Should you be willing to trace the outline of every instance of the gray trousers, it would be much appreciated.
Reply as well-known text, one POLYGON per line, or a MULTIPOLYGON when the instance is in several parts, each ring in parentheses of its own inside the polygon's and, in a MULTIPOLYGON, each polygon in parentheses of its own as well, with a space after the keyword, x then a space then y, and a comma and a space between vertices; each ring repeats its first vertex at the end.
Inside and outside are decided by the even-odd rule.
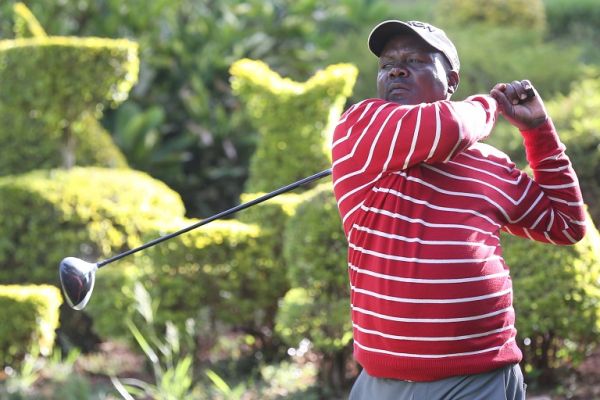
POLYGON ((515 364, 483 374, 458 376, 431 382, 414 382, 372 377, 363 370, 355 382, 350 394, 349 400, 481 400, 524 400, 526 396, 526 387, 519 364, 515 364))

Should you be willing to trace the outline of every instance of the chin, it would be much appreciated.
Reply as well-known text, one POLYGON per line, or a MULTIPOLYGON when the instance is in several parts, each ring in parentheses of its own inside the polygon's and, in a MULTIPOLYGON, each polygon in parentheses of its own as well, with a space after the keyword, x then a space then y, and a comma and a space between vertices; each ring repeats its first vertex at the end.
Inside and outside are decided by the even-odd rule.
POLYGON ((419 104, 417 103, 416 103, 410 99, 406 98, 391 97, 387 97, 389 98, 386 98, 386 101, 392 102, 401 105, 410 105, 419 104))

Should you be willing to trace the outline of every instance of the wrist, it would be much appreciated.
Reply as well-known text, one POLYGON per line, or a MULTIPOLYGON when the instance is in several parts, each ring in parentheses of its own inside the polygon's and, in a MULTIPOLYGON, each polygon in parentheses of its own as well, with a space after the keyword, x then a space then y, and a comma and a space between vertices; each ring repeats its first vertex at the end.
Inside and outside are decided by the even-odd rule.
POLYGON ((526 124, 525 123, 519 126, 518 127, 521 132, 535 131, 543 127, 548 124, 549 120, 549 118, 546 114, 545 116, 535 119, 532 121, 526 124))

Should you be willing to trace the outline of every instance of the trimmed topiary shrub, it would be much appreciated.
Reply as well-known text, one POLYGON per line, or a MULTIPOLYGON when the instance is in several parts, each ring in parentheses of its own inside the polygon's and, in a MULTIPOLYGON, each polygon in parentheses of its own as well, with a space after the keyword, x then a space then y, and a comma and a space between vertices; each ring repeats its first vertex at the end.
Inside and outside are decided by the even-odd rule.
MULTIPOLYGON (((278 271, 283 274, 284 278, 281 289, 284 294, 289 288, 289 282, 287 278, 287 266, 283 254, 285 228, 289 219, 295 214, 296 207, 303 199, 302 195, 294 193, 287 193, 274 198, 245 210, 239 214, 239 220, 246 223, 257 224, 261 229, 261 235, 262 239, 269 243, 269 253, 268 257, 278 271)), ((262 193, 244 194, 240 197, 242 202, 247 202, 264 194, 262 193)))
POLYGON ((572 246, 558 246, 525 240, 508 235, 502 235, 504 257, 511 268, 511 274, 514 285, 514 302, 517 318, 516 323, 520 345, 524 352, 525 371, 531 374, 542 374, 547 378, 551 377, 552 370, 562 366, 577 365, 598 342, 600 338, 600 235, 589 218, 587 235, 583 240, 572 246))
POLYGON ((297 206, 295 214, 289 219, 286 226, 284 244, 284 256, 288 266, 288 276, 293 287, 301 287, 306 288, 322 295, 334 295, 344 297, 347 301, 348 287, 347 264, 346 260, 347 252, 347 242, 340 221, 331 182, 321 184, 314 189, 304 194, 302 202, 297 206))
POLYGON ((76 143, 75 158, 77 166, 99 166, 109 168, 128 168, 128 162, 123 154, 116 145, 111 135, 102 125, 96 116, 89 113, 84 113, 79 119, 72 124, 72 133, 76 143))
POLYGON ((48 285, 0 285, 0 337, 0 364, 4 366, 9 365, 13 366, 21 360, 23 356, 35 349, 43 355, 49 355, 54 345, 55 333, 59 320, 59 309, 62 299, 59 289, 48 285))
POLYGON ((123 158, 105 132, 92 124, 92 136, 101 139, 101 144, 111 149, 102 150, 103 157, 95 158, 96 152, 84 151, 81 155, 77 151, 77 143, 86 140, 87 131, 83 128, 91 124, 90 117, 97 119, 104 103, 116 104, 123 101, 137 78, 139 63, 136 43, 126 40, 114 40, 94 38, 42 37, 0 41, 0 133, 0 175, 23 173, 35 169, 44 169, 62 166, 70 167, 78 163, 78 159, 84 160, 84 164, 123 165, 123 158), (113 153, 107 162, 105 156, 113 153))
POLYGON ((14 29, 15 37, 19 38, 38 37, 46 37, 47 35, 44 29, 27 6, 23 3, 15 3, 13 7, 14 15, 14 29))
POLYGON ((35 171, 21 176, 0 178, 0 282, 11 283, 47 283, 58 284, 57 267, 61 259, 69 255, 92 261, 110 256, 142 244, 141 234, 155 221, 183 219, 184 209, 180 196, 162 183, 141 172, 126 170, 94 168, 63 170, 35 171))
POLYGON ((280 76, 262 62, 244 59, 234 63, 230 70, 232 77, 232 89, 246 104, 247 111, 261 137, 250 163, 249 178, 246 184, 246 192, 267 192, 329 167, 329 134, 332 127, 342 113, 347 97, 351 94, 357 75, 357 69, 349 64, 333 65, 317 73, 305 83, 299 83, 280 76))
POLYGON ((349 345, 352 338, 352 330, 349 307, 349 286, 347 268, 347 242, 341 225, 336 203, 330 183, 324 183, 303 194, 303 200, 298 206, 295 213, 287 222, 284 241, 284 255, 292 288, 286 295, 282 302, 277 315, 277 331, 288 345, 296 347, 303 338, 310 339, 314 350, 322 355, 321 380, 330 387, 340 389, 344 382, 344 369, 350 356, 349 345))
MULTIPOLYGON (((148 289, 151 298, 157 300, 156 321, 161 324, 170 321, 183 328, 187 319, 192 318, 205 325, 201 328, 214 334, 218 326, 234 327, 247 332, 264 341, 270 341, 278 302, 287 289, 285 270, 271 258, 271 243, 268 237, 262 235, 261 229, 256 225, 246 224, 233 220, 216 221, 148 249, 139 257, 143 259, 139 264, 144 266, 141 281, 148 289)), ((185 221, 185 224, 164 224, 160 227, 170 233, 198 221, 185 221)), ((148 238, 162 235, 165 231, 146 232, 148 238)))

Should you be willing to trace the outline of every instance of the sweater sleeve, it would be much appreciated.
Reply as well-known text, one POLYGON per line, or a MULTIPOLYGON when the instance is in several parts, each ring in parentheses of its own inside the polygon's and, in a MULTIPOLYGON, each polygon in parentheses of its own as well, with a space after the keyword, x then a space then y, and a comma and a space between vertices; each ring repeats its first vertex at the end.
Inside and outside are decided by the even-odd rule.
POLYGON ((334 130, 332 148, 332 165, 334 190, 340 210, 345 218, 364 200, 365 195, 378 180, 388 174, 404 170, 422 162, 429 163, 446 162, 463 150, 489 135, 497 118, 497 103, 489 95, 471 96, 464 101, 458 102, 445 101, 409 106, 396 104, 377 99, 368 99, 353 106, 345 112, 334 130))
POLYGON ((538 128, 521 132, 524 139, 526 154, 530 166, 533 172, 533 180, 528 177, 522 180, 521 186, 520 201, 504 229, 510 233, 536 240, 556 244, 574 244, 585 236, 585 211, 577 176, 565 151, 565 147, 561 142, 550 119, 538 128))

